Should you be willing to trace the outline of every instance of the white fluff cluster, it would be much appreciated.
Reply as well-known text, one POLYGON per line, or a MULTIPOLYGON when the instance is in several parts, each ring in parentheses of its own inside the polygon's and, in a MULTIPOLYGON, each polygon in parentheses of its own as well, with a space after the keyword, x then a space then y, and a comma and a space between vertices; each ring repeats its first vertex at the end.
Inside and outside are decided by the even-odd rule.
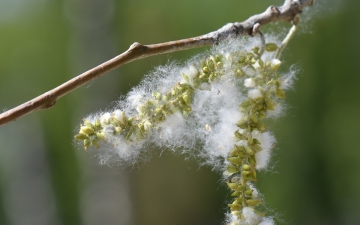
POLYGON ((231 211, 228 215, 227 222, 232 225, 273 225, 275 221, 254 209, 263 203, 262 199, 252 182, 256 181, 256 170, 266 169, 270 160, 272 150, 276 140, 263 123, 263 119, 267 117, 274 118, 280 115, 283 109, 280 99, 285 97, 284 90, 291 88, 294 77, 294 70, 280 77, 277 71, 282 62, 277 59, 273 59, 273 52, 266 52, 262 54, 260 49, 254 46, 262 46, 257 38, 244 38, 235 40, 229 40, 220 44, 204 54, 198 55, 181 65, 174 63, 158 67, 146 77, 139 86, 132 89, 126 97, 119 101, 112 110, 91 115, 84 119, 84 123, 75 138, 84 142, 85 149, 94 146, 102 164, 133 164, 140 159, 147 159, 151 149, 168 149, 175 152, 184 153, 199 159, 204 164, 210 165, 215 169, 224 171, 224 178, 234 197, 233 203, 228 205, 231 211))
POLYGON ((260 217, 254 210, 254 209, 247 207, 246 207, 242 209, 242 213, 243 217, 244 217, 242 221, 239 221, 237 217, 231 213, 227 214, 226 224, 233 225, 275 225, 275 224, 274 220, 270 217, 260 217))
MULTIPOLYGON (((171 149, 177 149, 203 159, 205 163, 217 168, 223 168, 223 159, 227 157, 234 144, 240 144, 234 137, 234 131, 238 129, 236 124, 243 116, 239 109, 239 104, 247 98, 256 99, 263 97, 262 92, 257 88, 253 78, 239 79, 234 79, 234 72, 230 65, 223 65, 224 76, 217 82, 202 85, 199 89, 195 90, 191 113, 185 116, 178 112, 169 116, 153 130, 148 137, 140 141, 127 141, 122 136, 107 135, 105 144, 101 142, 100 149, 96 149, 102 164, 110 163, 131 164, 141 157, 146 157, 146 150, 153 146, 171 149)), ((113 110, 89 116, 86 120, 93 122, 100 117, 101 123, 108 121, 111 115, 122 121, 121 111, 125 113, 127 117, 136 116, 139 111, 139 106, 143 105, 145 101, 151 98, 153 92, 166 93, 176 84, 186 82, 180 74, 187 74, 190 85, 193 77, 197 76, 200 59, 205 58, 209 55, 221 54, 231 58, 234 51, 249 51, 256 45, 260 45, 259 40, 255 38, 242 39, 225 42, 215 47, 208 52, 194 57, 181 66, 176 63, 158 67, 147 76, 138 87, 133 88, 125 98, 119 101, 117 105, 113 110)), ((254 134, 261 143, 262 151, 256 153, 257 169, 266 168, 275 139, 269 132, 254 134)), ((282 88, 289 88, 294 77, 293 72, 288 72, 282 88)), ((255 76, 258 63, 251 67, 244 68, 243 72, 249 76, 255 76)), ((274 59, 270 64, 275 67, 280 65, 280 61, 274 59)), ((281 113, 281 110, 274 110, 271 116, 275 116, 281 113)), ((145 123, 144 128, 150 128, 153 124, 145 123)), ((269 59, 269 53, 263 55, 264 60, 269 59)), ((113 131, 109 129, 109 134, 113 131)))

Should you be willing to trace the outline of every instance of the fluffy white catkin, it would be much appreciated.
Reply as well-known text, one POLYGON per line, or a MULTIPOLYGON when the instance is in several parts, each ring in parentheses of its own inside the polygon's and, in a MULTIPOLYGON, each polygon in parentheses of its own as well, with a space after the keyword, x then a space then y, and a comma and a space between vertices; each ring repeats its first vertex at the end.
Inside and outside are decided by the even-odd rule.
POLYGON ((131 164, 148 155, 148 149, 155 147, 179 151, 200 159, 204 163, 224 172, 224 177, 235 199, 229 206, 231 212, 227 218, 227 223, 234 225, 238 224, 255 225, 273 225, 274 221, 255 209, 262 204, 262 200, 252 183, 256 181, 256 170, 267 168, 275 140, 262 121, 265 117, 276 117, 282 112, 281 99, 285 97, 283 90, 290 88, 294 77, 294 71, 287 72, 283 76, 277 71, 281 63, 278 59, 273 59, 274 54, 272 49, 276 49, 279 41, 266 45, 271 50, 263 52, 261 42, 256 38, 239 38, 235 40, 228 40, 214 47, 210 51, 196 56, 182 64, 178 63, 171 63, 157 68, 145 77, 141 84, 130 91, 126 97, 119 101, 116 107, 110 111, 93 114, 85 118, 76 139, 84 141, 85 150, 91 146, 97 147, 96 151, 102 164, 108 163, 131 164))

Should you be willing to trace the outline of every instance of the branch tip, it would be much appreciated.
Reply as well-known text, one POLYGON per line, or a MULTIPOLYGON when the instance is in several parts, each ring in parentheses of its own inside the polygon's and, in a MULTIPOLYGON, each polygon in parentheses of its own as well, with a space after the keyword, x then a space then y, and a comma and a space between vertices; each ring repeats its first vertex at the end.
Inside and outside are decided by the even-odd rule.
POLYGON ((292 22, 296 25, 300 14, 303 8, 313 5, 316 0, 285 0, 283 5, 279 7, 273 6, 268 7, 266 11, 260 14, 252 16, 243 22, 237 22, 226 25, 216 31, 198 37, 150 45, 143 45, 135 41, 127 51, 94 68, 89 70, 51 90, 50 91, 12 109, 0 114, 0 126, 9 122, 14 121, 18 118, 41 109, 49 108, 55 105, 56 101, 68 93, 116 68, 135 60, 155 55, 196 48, 215 45, 221 41, 229 37, 236 37, 240 35, 255 35, 259 30, 261 26, 271 22, 282 21, 292 22))

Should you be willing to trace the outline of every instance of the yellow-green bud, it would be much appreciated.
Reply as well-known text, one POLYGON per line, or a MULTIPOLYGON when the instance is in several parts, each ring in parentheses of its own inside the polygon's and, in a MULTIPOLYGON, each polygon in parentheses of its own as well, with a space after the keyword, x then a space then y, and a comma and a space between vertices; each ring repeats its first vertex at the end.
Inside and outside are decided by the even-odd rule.
POLYGON ((234 183, 226 182, 229 188, 233 190, 238 190, 239 185, 241 187, 239 183, 234 183))
POLYGON ((90 127, 86 126, 82 126, 80 129, 80 132, 82 132, 88 135, 90 135, 94 134, 94 129, 90 127))
POLYGON ((271 52, 275 51, 279 48, 278 47, 275 43, 268 43, 265 45, 266 51, 271 52))
POLYGON ((251 166, 255 167, 256 165, 256 161, 252 158, 251 157, 248 159, 248 163, 249 162, 251 166))
POLYGON ((249 189, 245 191, 245 193, 247 196, 251 196, 253 192, 253 190, 251 189, 249 189))
POLYGON ((92 140, 91 143, 92 145, 98 148, 100 147, 98 141, 96 140, 92 140))
POLYGON ((89 139, 85 139, 84 142, 84 149, 87 150, 91 143, 89 139))
POLYGON ((87 135, 83 133, 78 133, 80 134, 75 135, 75 139, 79 140, 83 140, 88 138, 88 136, 87 135))
POLYGON ((238 204, 242 204, 243 199, 240 197, 238 198, 235 199, 235 200, 238 204))
POLYGON ((236 204, 232 203, 234 204, 228 204, 228 205, 232 211, 239 211, 244 207, 242 205, 238 204, 234 203, 236 204))
POLYGON ((248 171, 242 171, 242 175, 245 176, 247 176, 251 173, 248 171))
POLYGON ((256 206, 260 204, 262 202, 259 200, 253 199, 249 199, 245 201, 247 202, 246 203, 251 206, 256 206))
POLYGON ((184 94, 183 97, 183 99, 187 105, 190 105, 190 96, 188 94, 184 94))
POLYGON ((97 139, 101 140, 105 140, 105 136, 106 137, 104 132, 99 132, 101 133, 96 133, 97 139))
POLYGON ((239 196, 241 193, 238 191, 236 191, 232 193, 231 196, 234 197, 239 196))
POLYGON ((93 127, 93 124, 87 120, 86 119, 82 120, 84 121, 84 125, 88 127, 93 127))
POLYGON ((244 170, 248 171, 252 168, 247 164, 243 164, 242 166, 242 170, 244 170))
POLYGON ((231 165, 228 165, 226 170, 230 173, 235 173, 239 172, 239 168, 235 166, 231 165))
POLYGON ((249 155, 253 155, 254 153, 253 149, 249 147, 246 147, 246 153, 249 155))
POLYGON ((246 138, 246 136, 242 134, 238 131, 235 131, 234 133, 235 137, 239 139, 240 140, 245 140, 246 138))
POLYGON ((241 164, 242 159, 239 157, 231 157, 226 159, 228 160, 228 161, 234 164, 238 164, 237 165, 241 164))
POLYGON ((275 110, 274 109, 275 104, 274 103, 271 99, 267 98, 266 97, 265 102, 267 109, 271 110, 275 110))
POLYGON ((276 96, 280 98, 285 98, 285 94, 283 90, 279 88, 277 88, 276 91, 276 96))

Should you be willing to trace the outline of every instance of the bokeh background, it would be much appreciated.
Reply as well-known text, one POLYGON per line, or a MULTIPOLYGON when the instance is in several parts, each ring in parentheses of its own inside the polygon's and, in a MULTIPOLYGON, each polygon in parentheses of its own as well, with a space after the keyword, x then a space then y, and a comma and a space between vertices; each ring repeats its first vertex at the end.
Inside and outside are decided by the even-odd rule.
MULTIPOLYGON (((197 161, 181 156, 155 150, 150 160, 130 167, 99 165, 96 155, 77 148, 72 141, 82 117, 90 113, 105 109, 139 82, 143 75, 156 66, 172 60, 185 60, 205 48, 153 57, 130 63, 79 89, 59 100, 54 108, 37 112, 0 127, 0 224, 23 225, 78 225, 117 224, 121 225, 202 224, 221 224, 229 197, 227 189, 220 181, 221 175, 205 167, 199 167, 197 161)), ((287 114, 270 125, 278 141, 272 161, 272 171, 261 173, 257 186, 264 195, 271 214, 279 218, 278 224, 355 225, 360 223, 360 63, 360 2, 351 0, 335 1, 318 0, 303 28, 291 42, 283 55, 283 69, 295 64, 299 71, 294 90, 287 93, 287 114)), ((201 35, 217 29, 229 22, 242 21, 254 14, 261 12, 270 4, 282 4, 283 0, 229 0, 225 1, 193 0, 172 1, 164 0, 0 0, 0 109, 4 111, 24 102, 113 57, 125 50, 135 41, 145 44, 157 43, 201 35)), ((279 23, 271 26, 283 28, 290 25, 279 23)))

